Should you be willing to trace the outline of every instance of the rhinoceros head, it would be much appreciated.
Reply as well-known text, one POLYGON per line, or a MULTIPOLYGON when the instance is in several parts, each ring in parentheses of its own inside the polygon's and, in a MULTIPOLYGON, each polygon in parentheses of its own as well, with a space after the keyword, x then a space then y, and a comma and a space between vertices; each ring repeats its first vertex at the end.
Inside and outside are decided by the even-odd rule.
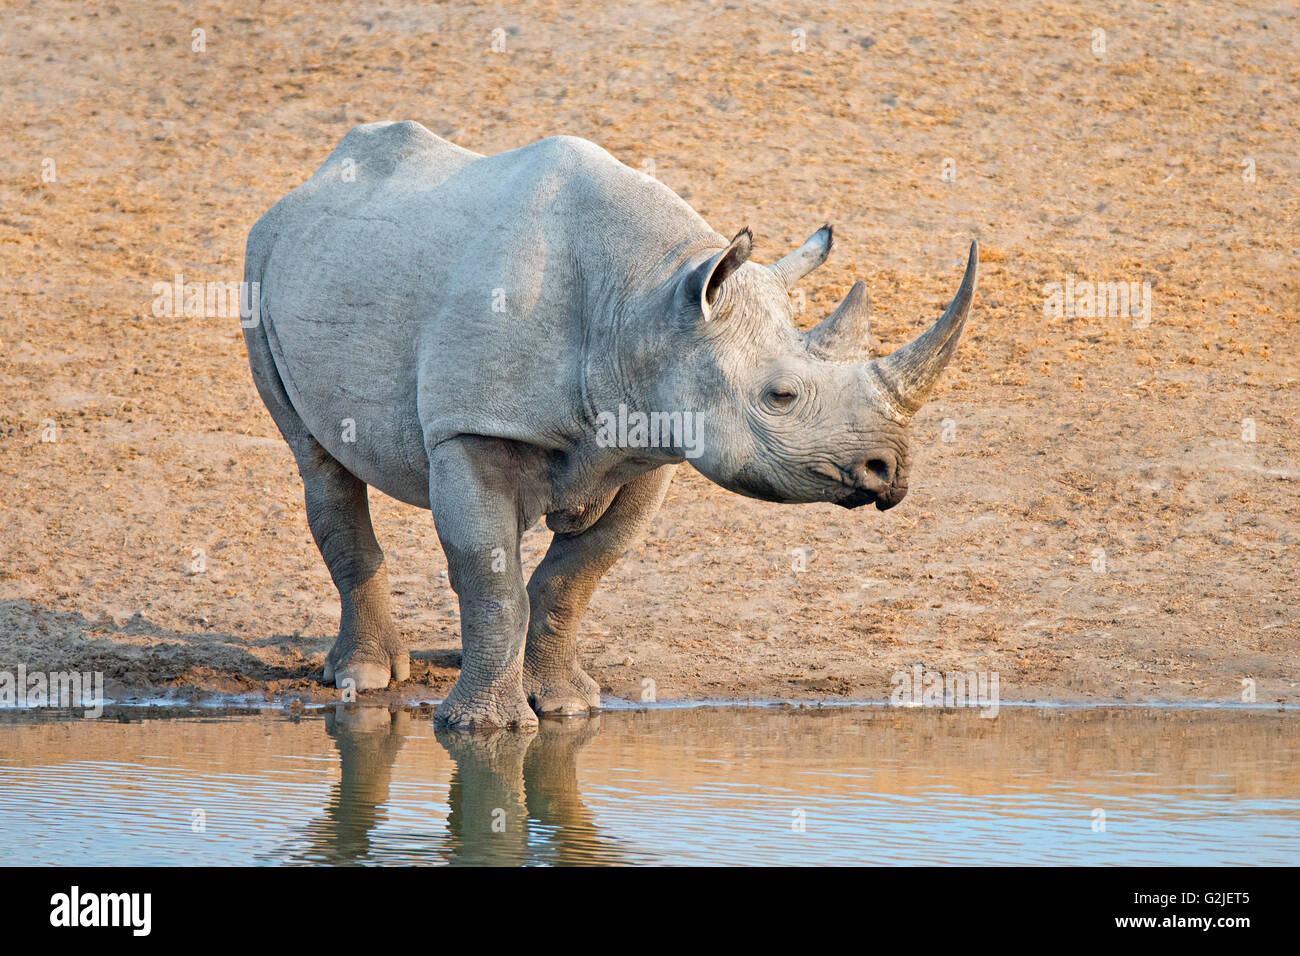
POLYGON ((826 225, 801 247, 770 267, 748 262, 753 236, 743 229, 724 250, 679 276, 674 302, 680 347, 668 385, 674 400, 703 413, 702 440, 694 466, 715 483, 746 496, 784 503, 831 501, 850 509, 873 502, 882 511, 899 503, 906 494, 908 475, 908 422, 925 400, 956 348, 975 292, 978 252, 973 242, 963 281, 951 305, 932 327, 913 342, 883 358, 870 360, 866 286, 858 281, 837 309, 807 334, 795 329, 789 292, 793 285, 825 260, 832 246, 832 229, 826 225))

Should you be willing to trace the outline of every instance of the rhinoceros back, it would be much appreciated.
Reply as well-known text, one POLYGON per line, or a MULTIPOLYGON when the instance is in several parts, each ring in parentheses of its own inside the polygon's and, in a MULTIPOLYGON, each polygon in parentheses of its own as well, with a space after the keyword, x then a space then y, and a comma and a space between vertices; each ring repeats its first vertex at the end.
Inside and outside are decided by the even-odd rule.
POLYGON ((483 434, 559 449, 581 424, 582 358, 593 282, 602 288, 625 287, 643 263, 661 260, 686 238, 716 235, 672 192, 624 167, 594 144, 562 136, 487 158, 444 141, 415 122, 369 124, 350 131, 314 176, 267 212, 249 235, 247 277, 261 285, 263 328, 292 407, 319 443, 360 479, 414 505, 427 503, 427 448, 458 433, 483 434))

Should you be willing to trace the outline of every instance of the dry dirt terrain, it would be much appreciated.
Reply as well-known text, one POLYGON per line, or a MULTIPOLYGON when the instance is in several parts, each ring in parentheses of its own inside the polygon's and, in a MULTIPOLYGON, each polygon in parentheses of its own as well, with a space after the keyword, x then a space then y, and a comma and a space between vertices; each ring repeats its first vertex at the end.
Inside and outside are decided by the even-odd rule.
MULTIPOLYGON (((340 606, 307 528, 295 464, 251 385, 237 316, 155 314, 155 284, 238 281, 247 229, 270 204, 306 179, 354 124, 411 118, 461 145, 490 155, 560 132, 586 137, 669 185, 725 236, 751 225, 760 261, 774 261, 827 220, 836 225, 836 253, 806 284, 805 328, 830 311, 857 277, 870 284, 877 353, 908 342, 945 307, 972 237, 984 250, 979 296, 960 354, 913 425, 912 492, 896 510, 770 505, 731 495, 684 467, 649 538, 610 573, 586 617, 581 660, 610 696, 638 699, 650 678, 659 698, 886 699, 901 668, 998 672, 1003 700, 1239 700, 1249 678, 1261 702, 1296 699, 1300 672, 1297 268, 1300 264, 1300 17, 1288 3, 998 3, 531 3, 60 3, 3 1, 0 40, 0 668, 103 670, 111 695, 230 693, 332 699, 318 679, 340 606), (1145 283, 1149 314, 1053 306, 1051 283, 1145 283)), ((374 494, 398 620, 414 646, 413 680, 376 698, 437 699, 456 680, 459 618, 429 515, 374 494)), ((526 535, 525 556, 538 560, 550 535, 541 527, 526 535)))

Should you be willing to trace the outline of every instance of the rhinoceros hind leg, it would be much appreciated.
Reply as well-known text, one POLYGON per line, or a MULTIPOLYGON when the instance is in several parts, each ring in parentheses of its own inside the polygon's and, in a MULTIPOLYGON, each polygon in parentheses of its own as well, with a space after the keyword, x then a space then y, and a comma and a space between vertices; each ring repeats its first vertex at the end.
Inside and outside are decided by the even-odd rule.
POLYGON ((366 485, 345 469, 312 438, 295 448, 304 483, 308 524, 341 598, 340 632, 325 661, 323 678, 337 687, 359 690, 386 688, 391 680, 402 681, 409 677, 409 651, 393 620, 383 553, 375 537, 369 511, 366 485))
MULTIPOLYGON (((268 343, 269 320, 246 326, 244 332, 254 382, 274 421, 294 454, 304 485, 308 520, 314 538, 340 594, 342 608, 339 635, 325 662, 323 678, 341 688, 353 681, 356 690, 387 687, 390 678, 404 681, 409 675, 409 652, 393 621, 383 555, 374 534, 369 511, 366 485, 350 473, 318 443, 293 407, 282 382, 268 343)), ((260 267, 250 260, 245 277, 255 282, 260 275, 260 267)))
POLYGON ((601 577, 641 536, 660 507, 675 471, 675 466, 664 466, 641 476, 623 486, 598 520, 579 534, 557 533, 528 586, 531 609, 524 663, 524 687, 531 705, 538 714, 550 716, 582 715, 600 707, 599 685, 579 665, 577 654, 577 627, 601 577))

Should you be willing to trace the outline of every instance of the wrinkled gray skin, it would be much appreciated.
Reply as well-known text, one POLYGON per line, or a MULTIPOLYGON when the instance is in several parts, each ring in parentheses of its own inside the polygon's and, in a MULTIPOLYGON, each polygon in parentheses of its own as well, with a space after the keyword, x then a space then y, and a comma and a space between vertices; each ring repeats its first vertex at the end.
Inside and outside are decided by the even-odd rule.
POLYGON ((702 415, 702 446, 692 465, 722 487, 762 500, 893 507, 907 491, 907 426, 956 346, 974 291, 975 251, 954 304, 927 334, 885 359, 867 361, 866 295, 860 282, 833 315, 807 335, 793 327, 789 288, 826 258, 833 240, 828 226, 772 267, 751 263, 747 228, 728 243, 670 190, 581 139, 559 136, 485 158, 407 122, 370 124, 351 131, 312 178, 265 213, 248 236, 245 281, 260 284, 260 314, 244 330, 256 387, 298 461, 311 530, 341 596, 341 631, 325 665, 324 680, 367 690, 408 678, 410 657, 391 615, 383 555, 371 527, 366 486, 431 511, 461 607, 463 658, 460 679, 436 712, 439 723, 455 728, 536 725, 538 714, 584 714, 599 706, 598 686, 577 664, 576 628, 601 575, 640 537, 658 509, 686 447, 602 448, 596 416, 605 411, 690 411, 702 415), (519 553, 520 536, 543 516, 556 535, 527 585, 519 553))

